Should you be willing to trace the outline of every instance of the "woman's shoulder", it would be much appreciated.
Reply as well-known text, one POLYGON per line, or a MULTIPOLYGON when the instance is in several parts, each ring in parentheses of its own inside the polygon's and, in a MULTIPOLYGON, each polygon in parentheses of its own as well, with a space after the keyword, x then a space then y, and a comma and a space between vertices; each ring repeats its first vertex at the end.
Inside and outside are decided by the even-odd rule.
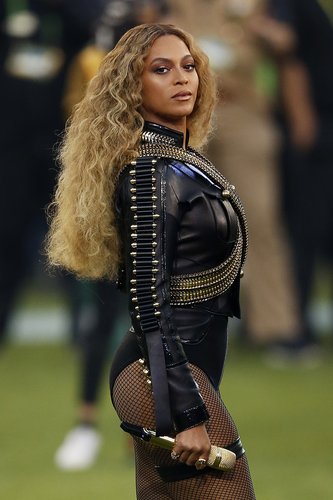
POLYGON ((160 156, 156 155, 140 155, 134 160, 123 167, 119 176, 119 185, 133 181, 133 175, 134 171, 141 178, 143 174, 147 179, 147 176, 154 177, 156 173, 166 185, 175 189, 177 186, 177 191, 181 191, 186 187, 186 192, 190 186, 193 190, 198 190, 220 191, 220 187, 214 181, 207 172, 200 168, 200 163, 196 162, 193 154, 188 154, 183 156, 173 154, 160 156))

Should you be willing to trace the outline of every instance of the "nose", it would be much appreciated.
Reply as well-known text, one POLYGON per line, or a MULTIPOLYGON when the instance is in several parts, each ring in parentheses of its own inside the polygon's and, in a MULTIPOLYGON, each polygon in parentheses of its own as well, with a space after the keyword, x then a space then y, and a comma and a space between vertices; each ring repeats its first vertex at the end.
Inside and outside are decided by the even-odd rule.
POLYGON ((175 77, 175 83, 178 84, 187 84, 189 80, 188 79, 188 75, 183 71, 185 70, 181 68, 177 68, 176 70, 175 77))

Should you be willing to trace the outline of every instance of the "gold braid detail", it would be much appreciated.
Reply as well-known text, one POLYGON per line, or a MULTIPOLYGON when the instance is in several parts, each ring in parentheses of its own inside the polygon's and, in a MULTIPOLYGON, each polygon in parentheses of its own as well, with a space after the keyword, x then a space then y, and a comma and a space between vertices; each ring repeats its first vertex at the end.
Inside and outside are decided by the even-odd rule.
POLYGON ((228 258, 217 266, 204 271, 190 274, 178 275, 172 275, 170 279, 170 301, 171 305, 182 305, 205 301, 220 295, 227 291, 234 282, 241 268, 242 248, 243 239, 239 231, 239 236, 231 254, 228 258))

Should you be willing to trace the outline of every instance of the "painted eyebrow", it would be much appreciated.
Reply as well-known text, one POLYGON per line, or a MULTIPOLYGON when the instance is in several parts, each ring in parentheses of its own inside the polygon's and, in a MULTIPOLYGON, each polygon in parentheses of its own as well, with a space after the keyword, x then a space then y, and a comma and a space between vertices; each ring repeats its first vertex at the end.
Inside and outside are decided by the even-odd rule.
MULTIPOLYGON (((168 58, 158 57, 154 59, 153 59, 150 64, 154 64, 158 62, 164 63, 168 63, 173 62, 172 60, 168 58)), ((186 54, 181 60, 182 62, 187 59, 190 58, 193 60, 194 60, 192 55, 190 54, 186 54)))

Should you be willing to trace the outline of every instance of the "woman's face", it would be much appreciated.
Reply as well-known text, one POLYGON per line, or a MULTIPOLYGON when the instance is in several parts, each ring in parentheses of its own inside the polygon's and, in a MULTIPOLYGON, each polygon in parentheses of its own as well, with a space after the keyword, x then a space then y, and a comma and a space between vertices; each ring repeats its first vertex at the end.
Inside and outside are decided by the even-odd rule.
POLYGON ((142 94, 143 101, 141 111, 142 115, 145 120, 150 121, 183 131, 186 129, 186 118, 192 113, 195 103, 197 95, 199 80, 195 67, 193 58, 184 42, 175 35, 166 35, 158 38, 153 44, 148 55, 145 60, 144 68, 142 78, 143 89, 142 94))

